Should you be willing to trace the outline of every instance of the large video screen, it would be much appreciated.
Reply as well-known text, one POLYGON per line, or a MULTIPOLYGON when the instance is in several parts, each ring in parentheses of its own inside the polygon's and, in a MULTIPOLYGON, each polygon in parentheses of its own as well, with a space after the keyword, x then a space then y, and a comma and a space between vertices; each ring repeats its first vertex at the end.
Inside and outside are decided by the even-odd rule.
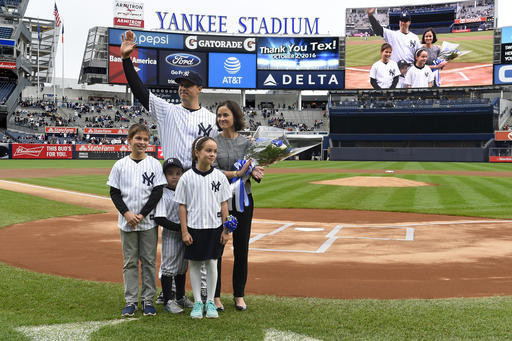
POLYGON ((310 38, 296 37, 259 37, 257 40, 257 66, 258 70, 335 70, 339 69, 339 49, 337 37, 310 38))
POLYGON ((346 26, 345 89, 367 89, 447 87, 493 85, 493 54, 494 0, 479 0, 412 6, 368 8, 350 8, 346 10, 346 26))

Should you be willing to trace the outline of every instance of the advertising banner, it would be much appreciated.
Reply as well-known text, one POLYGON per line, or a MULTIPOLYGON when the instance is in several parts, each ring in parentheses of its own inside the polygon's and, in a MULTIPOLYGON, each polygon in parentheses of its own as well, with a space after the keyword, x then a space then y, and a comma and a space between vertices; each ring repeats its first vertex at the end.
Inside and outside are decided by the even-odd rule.
POLYGON ((210 53, 208 58, 209 60, 208 83, 209 87, 228 88, 239 88, 254 89, 256 86, 256 54, 217 53, 210 53))
POLYGON ((504 44, 501 44, 501 63, 504 64, 512 64, 512 43, 508 43, 504 44))
POLYGON ((113 128, 84 128, 84 132, 85 134, 89 134, 114 135, 127 135, 128 133, 128 129, 124 129, 120 128, 119 129, 113 128))
POLYGON ((510 65, 504 64, 505 65, 498 64, 500 65, 494 65, 494 84, 512 84, 512 65, 508 64, 510 65))
POLYGON ((254 53, 256 50, 256 38, 254 37, 219 36, 199 35, 189 35, 184 37, 184 43, 185 49, 193 51, 206 51, 225 52, 254 53))
POLYGON ((10 69, 12 70, 16 69, 16 62, 10 62, 0 61, 0 69, 10 69))
MULTIPOLYGON (((81 145, 75 145, 75 150, 78 152, 131 152, 131 147, 128 145, 102 145, 86 144, 81 145)), ((156 146, 152 145, 149 145, 145 152, 156 152, 156 146)))
MULTIPOLYGON (((158 65, 157 50, 153 49, 149 49, 135 48, 132 53, 132 61, 135 69, 144 84, 151 85, 157 85, 157 75, 158 65)), ((109 46, 109 56, 108 69, 109 83, 116 84, 127 84, 127 82, 123 69, 119 46, 109 46)))
POLYGON ((139 28, 144 28, 144 3, 136 3, 127 1, 115 0, 114 5, 114 14, 113 14, 115 26, 123 26, 139 28))
POLYGON ((66 133, 67 134, 76 134, 77 132, 77 128, 67 127, 51 127, 47 126, 46 128, 45 126, 45 133, 49 134, 53 133, 58 134, 62 134, 66 133))
POLYGON ((338 90, 344 88, 344 71, 281 71, 258 71, 257 80, 258 89, 290 89, 313 90, 338 90))
POLYGON ((489 162, 512 162, 512 156, 489 156, 489 162))
POLYGON ((512 131, 495 131, 495 141, 512 141, 512 131))
POLYGON ((73 145, 65 145, 43 144, 21 144, 13 143, 12 146, 12 158, 15 159, 72 159, 73 155, 73 145))
POLYGON ((169 50, 159 50, 159 85, 168 86, 170 85, 177 86, 174 79, 188 74, 189 71, 197 72, 201 77, 205 85, 207 84, 207 68, 208 62, 206 53, 196 52, 169 50))
POLYGON ((257 66, 259 70, 335 70, 339 69, 339 56, 338 37, 311 38, 297 37, 257 37, 257 66))
MULTIPOLYGON (((183 49, 183 35, 179 34, 175 34, 156 32, 133 30, 135 37, 135 42, 138 48, 144 47, 149 48, 179 49, 183 49)), ((116 45, 120 46, 122 42, 122 36, 127 30, 121 29, 109 28, 109 45, 116 45)))

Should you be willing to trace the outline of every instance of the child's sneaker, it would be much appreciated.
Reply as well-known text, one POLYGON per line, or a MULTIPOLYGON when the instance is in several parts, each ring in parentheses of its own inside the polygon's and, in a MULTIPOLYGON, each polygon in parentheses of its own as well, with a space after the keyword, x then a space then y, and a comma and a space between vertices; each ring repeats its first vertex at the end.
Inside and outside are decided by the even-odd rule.
POLYGON ((216 305, 215 305, 214 301, 207 301, 206 306, 206 318, 217 318, 219 317, 216 305))
POLYGON ((123 308, 122 312, 122 316, 128 317, 132 317, 137 309, 137 304, 135 303, 129 303, 123 308))
POLYGON ((165 310, 171 313, 176 314, 182 313, 185 310, 173 300, 169 300, 165 306, 164 305, 164 310, 165 310))
POLYGON ((202 319, 203 317, 203 310, 204 306, 202 302, 195 302, 192 309, 190 316, 195 319, 202 319))
POLYGON ((181 308, 193 308, 194 304, 194 303, 189 300, 186 296, 183 296, 183 297, 175 301, 181 308))
POLYGON ((155 316, 156 314, 156 310, 151 302, 143 302, 143 315, 146 316, 155 316))
POLYGON ((162 290, 156 299, 155 303, 158 304, 163 305, 165 304, 164 299, 163 291, 162 290))

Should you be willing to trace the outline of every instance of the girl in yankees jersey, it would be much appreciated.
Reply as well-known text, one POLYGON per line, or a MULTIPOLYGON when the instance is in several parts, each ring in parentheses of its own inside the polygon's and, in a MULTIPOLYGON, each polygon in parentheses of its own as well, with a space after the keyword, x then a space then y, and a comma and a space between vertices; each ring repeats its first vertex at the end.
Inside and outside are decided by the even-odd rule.
POLYGON ((399 78, 400 72, 396 62, 390 59, 392 52, 392 48, 390 44, 384 43, 381 47, 380 51, 381 55, 381 59, 372 65, 370 72, 370 82, 374 89, 385 89, 389 88, 393 89, 396 88, 399 78))
POLYGON ((142 279, 141 298, 144 315, 155 315, 156 311, 152 303, 156 290, 156 252, 158 240, 158 232, 157 225, 154 221, 154 209, 162 196, 163 188, 167 183, 162 171, 162 167, 159 161, 145 153, 149 143, 150 135, 148 128, 141 124, 134 124, 128 130, 128 141, 132 150, 131 154, 117 161, 114 165, 109 176, 107 183, 110 187, 110 195, 115 206, 119 210, 118 221, 122 243, 123 261, 124 293, 126 305, 122 312, 122 316, 133 316, 139 302, 139 259, 141 263, 141 275, 142 279))
POLYGON ((190 279, 195 301, 191 314, 191 318, 202 318, 204 306, 201 297, 201 265, 204 261, 207 272, 207 289, 206 318, 218 318, 217 308, 213 300, 217 281, 217 259, 221 256, 224 246, 231 236, 222 228, 228 214, 228 201, 231 197, 231 190, 227 179, 223 172, 212 167, 217 155, 217 145, 214 139, 207 137, 196 138, 192 146, 192 157, 195 162, 192 169, 185 172, 178 183, 174 199, 179 205, 181 229, 183 242, 187 245, 185 252, 185 258, 190 260, 190 279))
POLYGON ((413 65, 409 69, 405 77, 405 83, 408 88, 432 87, 434 79, 434 75, 430 68, 426 63, 427 59, 427 51, 422 48, 417 50, 415 54, 415 61, 413 65))

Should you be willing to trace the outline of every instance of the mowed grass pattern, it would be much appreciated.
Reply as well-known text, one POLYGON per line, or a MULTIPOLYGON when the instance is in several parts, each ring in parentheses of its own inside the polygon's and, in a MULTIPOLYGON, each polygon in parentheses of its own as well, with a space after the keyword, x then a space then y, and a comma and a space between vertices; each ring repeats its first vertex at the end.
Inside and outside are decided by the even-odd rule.
MULTIPOLYGON (((145 340, 156 339, 221 340, 263 340, 268 329, 297 333, 308 337, 325 340, 501 340, 510 338, 512 319, 512 297, 455 299, 405 300, 346 300, 260 296, 246 295, 249 310, 242 313, 235 311, 229 295, 222 296, 226 310, 219 319, 194 321, 187 314, 173 315, 164 312, 161 306, 157 306, 158 316, 149 318, 142 317, 139 310, 137 320, 103 328, 91 335, 90 340, 145 340)), ((477 212, 503 217, 508 216, 511 178, 428 174, 394 175, 404 178, 438 184, 430 187, 384 189, 386 188, 341 187, 309 184, 310 181, 369 175, 355 171, 351 174, 339 173, 267 174, 262 183, 253 186, 257 206, 286 207, 316 206, 324 208, 333 203, 340 207, 373 208, 388 210, 402 209, 408 211, 418 209, 440 213, 448 209, 473 215, 477 212)), ((36 326, 75 322, 118 320, 123 306, 123 284, 91 282, 40 274, 0 264, 0 340, 28 340, 14 329, 21 326, 36 326)), ((391 169, 474 171, 504 172, 512 170, 509 165, 442 163, 351 162, 300 162, 286 161, 273 167, 296 169, 338 168, 358 170, 391 169)), ((0 190, 0 200, 13 206, 0 210, 4 217, 9 212, 18 212, 0 221, 0 227, 24 220, 38 219, 43 215, 56 215, 57 209, 48 209, 47 200, 40 199, 41 205, 33 206, 34 197, 0 190)), ((23 179, 28 182, 98 194, 107 195, 106 176, 93 175, 50 178, 23 179)), ((84 167, 91 168, 95 162, 90 161, 84 167)), ((77 214, 66 208, 67 214, 77 214)))
MULTIPOLYGON (((487 63, 492 64, 493 52, 493 44, 492 31, 477 32, 450 34, 437 34, 438 42, 435 44, 441 46, 444 39, 448 38, 450 43, 460 44, 458 49, 461 51, 472 51, 464 56, 456 58, 453 62, 478 63, 487 63), (489 39, 467 39, 472 37, 477 38, 488 35, 489 39)), ((380 45, 385 42, 382 37, 372 37, 363 44, 350 44, 351 41, 361 41, 360 38, 356 38, 350 37, 346 47, 346 67, 370 66, 381 58, 380 53, 380 45)), ((420 40, 421 42, 421 35, 418 35, 420 40)))
MULTIPOLYGON (((226 310, 217 320, 192 320, 188 314, 173 315, 163 311, 162 306, 157 306, 157 317, 142 317, 139 309, 136 315, 137 320, 113 326, 106 326, 90 335, 91 340, 263 340, 267 330, 272 329, 301 335, 322 340, 437 340, 441 339, 458 340, 469 339, 501 340, 510 338, 510 326, 512 322, 512 297, 502 297, 466 299, 396 300, 344 300, 309 298, 284 298, 269 296, 245 296, 250 310, 241 313, 235 310, 227 295, 222 295, 226 310)), ((0 289, 3 293, 0 308, 0 340, 28 340, 14 329, 21 326, 37 326, 76 322, 101 321, 120 319, 120 311, 124 304, 122 284, 100 283, 65 278, 36 273, 0 264, 0 289)))
MULTIPOLYGON (((256 207, 275 208, 339 209, 354 210, 368 210, 473 216, 504 219, 512 218, 512 210, 507 209, 512 201, 512 193, 506 189, 512 188, 512 177, 473 176, 428 174, 370 174, 354 171, 354 173, 308 173, 266 174, 264 180, 259 184, 253 183, 253 189, 256 207), (412 187, 358 187, 312 184, 317 181, 345 178, 354 176, 372 176, 393 177, 425 182, 434 186, 412 187)), ((49 178, 41 178, 11 179, 32 184, 53 187, 105 196, 109 196, 109 189, 105 184, 108 176, 93 175, 89 176, 65 176, 49 178)), ((447 167, 452 170, 456 168, 473 171, 484 171, 489 169, 489 164, 466 164, 456 165, 439 163, 425 165, 432 170, 443 170, 447 167)), ((323 164, 318 162, 306 164, 289 162, 290 169, 296 166, 313 168, 323 164)), ((383 163, 367 163, 363 166, 370 170, 381 168, 383 163)), ((363 169, 361 163, 345 164, 344 169, 363 169)), ((389 169, 408 168, 407 163, 389 164, 389 169)), ((499 167, 493 171, 507 171, 507 167, 499 167)), ((419 162, 413 169, 420 168, 419 162)), ((323 165, 329 166, 330 162, 323 165)))

